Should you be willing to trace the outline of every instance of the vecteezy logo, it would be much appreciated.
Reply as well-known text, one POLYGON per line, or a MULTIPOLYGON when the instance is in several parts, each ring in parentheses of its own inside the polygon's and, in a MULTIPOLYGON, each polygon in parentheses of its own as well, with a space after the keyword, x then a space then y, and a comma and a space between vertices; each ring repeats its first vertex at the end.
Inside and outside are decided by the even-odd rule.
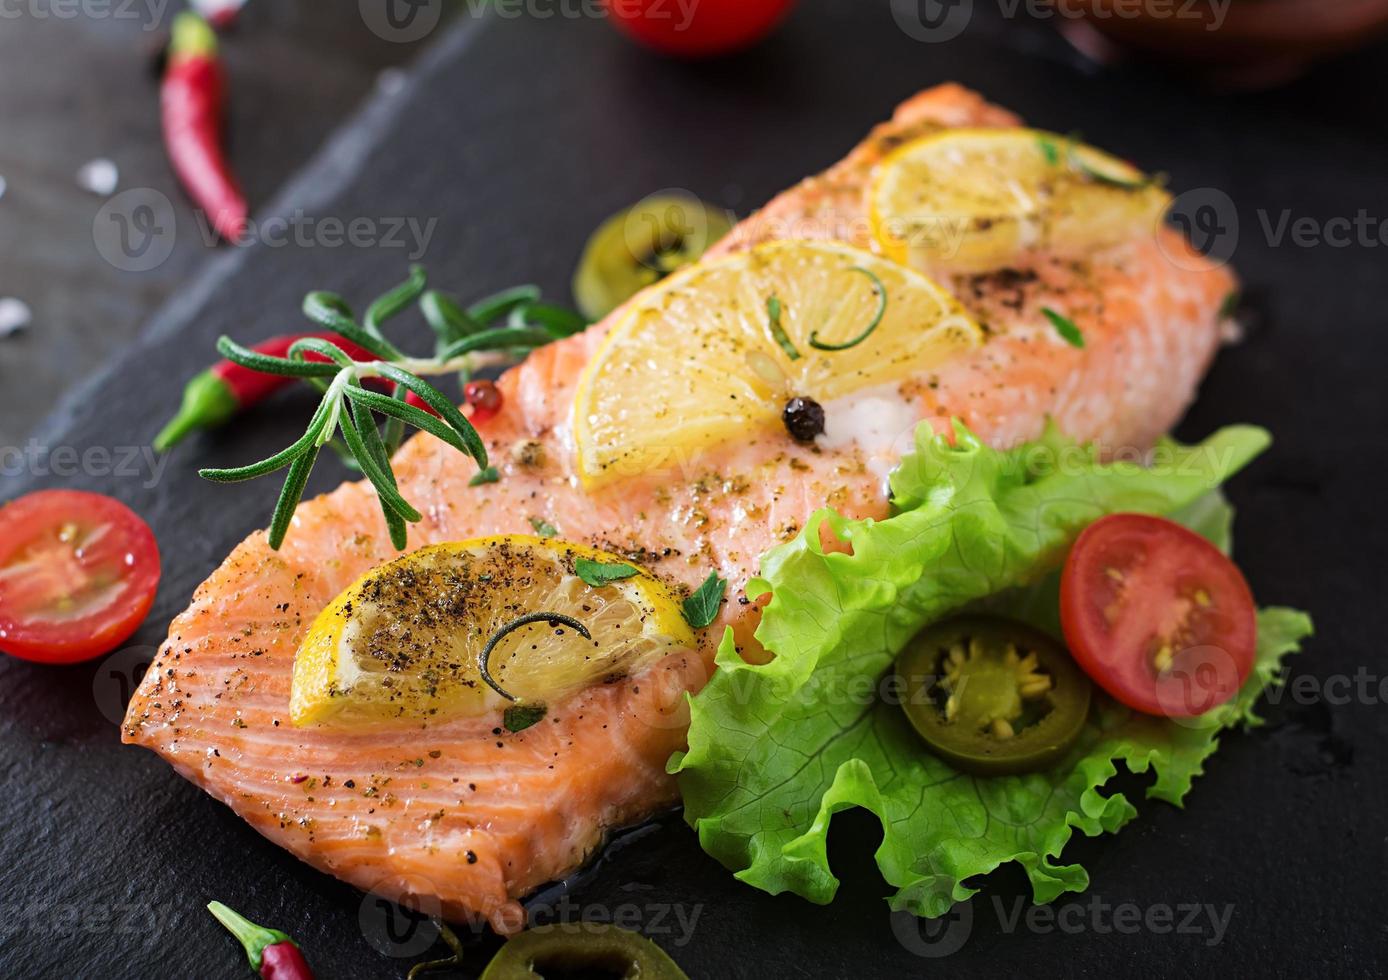
POLYGON ((927 908, 945 908, 944 914, 934 918, 918 918, 915 914, 903 909, 893 911, 890 918, 892 932, 903 948, 914 955, 924 958, 942 958, 953 954, 962 948, 972 933, 974 911, 972 901, 957 902, 953 897, 953 882, 946 876, 937 876, 931 880, 919 882, 913 888, 915 905, 927 908))
POLYGON ((954 904, 943 916, 932 919, 922 919, 907 911, 899 910, 892 912, 890 922, 893 933, 904 949, 917 956, 924 958, 942 958, 958 952, 965 944, 971 935, 973 922, 973 906, 970 901, 954 904))
POLYGON ((173 250, 177 237, 175 213, 172 204, 165 195, 151 188, 135 188, 116 195, 108 200, 97 213, 93 223, 93 240, 99 254, 111 265, 123 271, 142 272, 155 269, 168 259, 173 250))
POLYGON ((660 275, 671 269, 662 265, 661 257, 672 252, 698 256, 712 243, 709 217, 702 203, 692 192, 681 188, 668 188, 651 193, 631 207, 623 224, 623 238, 627 253, 636 263, 645 265, 660 275))
POLYGON ((939 43, 955 39, 967 28, 973 17, 973 0, 891 0, 891 13, 899 28, 913 39, 927 43, 939 43))
MULTIPOLYGON (((1167 220, 1178 229, 1204 259, 1221 265, 1227 263, 1233 256, 1239 240, 1239 219, 1236 206, 1228 194, 1216 188, 1204 187, 1187 191, 1175 198, 1169 210, 1167 220)), ((1204 267, 1207 262, 1191 256, 1187 250, 1171 248, 1164 236, 1159 236, 1158 241, 1164 254, 1175 265, 1186 270, 1204 267)))
POLYGON ((126 707, 145 673, 157 655, 157 648, 152 646, 132 646, 121 649, 106 658, 93 676, 92 685, 93 698, 101 714, 113 724, 121 724, 124 718, 126 707))
POLYGON ((370 945, 383 955, 395 958, 412 958, 425 952, 438 940, 440 933, 435 921, 442 916, 441 902, 432 896, 436 893, 435 884, 421 877, 411 876, 396 882, 408 892, 420 897, 415 900, 416 908, 407 908, 375 890, 366 894, 359 908, 358 922, 364 936, 370 945))
POLYGON ((369 29, 384 40, 400 43, 417 41, 428 35, 439 23, 442 13, 442 0, 359 0, 359 8, 362 19, 369 29))

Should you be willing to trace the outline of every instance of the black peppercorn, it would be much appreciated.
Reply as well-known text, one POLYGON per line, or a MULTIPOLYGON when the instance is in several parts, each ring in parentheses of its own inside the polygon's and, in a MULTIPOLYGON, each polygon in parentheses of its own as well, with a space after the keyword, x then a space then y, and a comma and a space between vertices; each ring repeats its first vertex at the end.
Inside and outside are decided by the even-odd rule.
POLYGON ((816 401, 810 398, 794 397, 787 402, 782 415, 783 421, 790 435, 798 442, 811 442, 825 430, 825 413, 823 407, 816 401))

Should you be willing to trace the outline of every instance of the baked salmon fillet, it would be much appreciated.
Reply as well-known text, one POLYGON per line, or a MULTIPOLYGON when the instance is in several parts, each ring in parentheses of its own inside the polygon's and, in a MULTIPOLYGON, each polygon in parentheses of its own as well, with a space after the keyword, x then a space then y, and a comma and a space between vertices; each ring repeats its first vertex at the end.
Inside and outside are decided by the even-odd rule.
MULTIPOLYGON (((512 934, 526 925, 522 897, 583 865, 610 832, 678 802, 666 760, 683 745, 687 721, 683 694, 703 685, 725 625, 749 645, 758 610, 742 595, 762 553, 794 536, 814 510, 828 505, 853 518, 887 516, 889 503, 882 475, 902 441, 803 445, 786 438, 743 441, 708 451, 680 477, 631 477, 588 494, 576 476, 571 417, 577 379, 620 311, 585 332, 538 350, 499 380, 507 408, 482 427, 501 482, 471 488, 472 462, 430 435, 419 435, 400 449, 394 464, 401 492, 425 517, 409 530, 409 547, 532 530, 532 520, 548 521, 564 538, 627 556, 677 587, 693 588, 714 568, 730 582, 722 614, 691 650, 679 650, 634 676, 588 689, 553 707, 545 722, 513 735, 490 716, 356 732, 293 728, 288 717, 295 653, 317 614, 363 573, 396 556, 371 485, 352 482, 299 507, 284 547, 273 552, 263 531, 247 538, 195 593, 129 705, 122 738, 154 750, 268 838, 317 868, 379 894, 512 934)), ((1217 348, 1221 305, 1234 286, 1230 273, 1205 262, 1176 233, 1163 230, 1077 260, 1039 255, 1024 269, 940 280, 987 330, 983 344, 898 387, 914 421, 960 418, 987 442, 1002 447, 1040 435, 1048 415, 1071 437, 1099 441, 1107 452, 1148 445, 1180 417, 1217 348), (1063 307, 1086 339, 1082 350, 1063 342, 1038 312, 1047 305, 1063 307)), ((865 192, 874 166, 892 147, 942 127, 1011 127, 1017 119, 958 86, 941 86, 912 97, 840 163, 775 198, 714 248, 725 253, 777 238, 823 238, 869 247, 865 192)))

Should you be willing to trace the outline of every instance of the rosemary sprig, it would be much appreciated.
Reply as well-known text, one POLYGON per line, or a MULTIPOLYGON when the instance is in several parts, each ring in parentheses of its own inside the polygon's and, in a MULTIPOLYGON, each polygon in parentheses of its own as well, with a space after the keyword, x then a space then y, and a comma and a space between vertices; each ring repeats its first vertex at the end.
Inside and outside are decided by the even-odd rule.
POLYGON ((445 294, 426 290, 426 271, 415 265, 406 280, 373 301, 359 324, 345 299, 331 292, 313 291, 304 299, 303 312, 311 322, 369 350, 377 360, 355 361, 335 343, 318 338, 303 338, 291 346, 285 358, 259 354, 224 336, 217 343, 218 352, 228 360, 258 372, 302 379, 318 391, 321 399, 303 435, 291 445, 265 459, 242 467, 202 469, 200 475, 214 482, 240 482, 288 470, 269 528, 269 543, 274 550, 282 545, 322 447, 332 448, 353 469, 359 470, 374 486, 393 545, 402 550, 407 544, 407 524, 422 520, 422 514, 401 495, 390 461, 408 427, 427 432, 475 461, 481 482, 495 481, 498 472, 490 466, 484 441, 452 401, 424 378, 455 373, 465 380, 480 368, 508 363, 526 352, 587 326, 578 315, 538 301, 539 291, 531 285, 508 290, 466 308, 445 294), (437 336, 434 358, 410 358, 383 335, 385 323, 417 304, 437 336), (372 378, 387 382, 391 395, 371 390, 361 383, 372 378), (436 415, 405 401, 411 393, 436 415), (509 326, 492 326, 505 317, 509 326))
POLYGON ((506 700, 515 703, 518 699, 499 684, 490 672, 490 658, 496 646, 510 633, 531 624, 546 623, 552 627, 563 625, 575 630, 583 639, 592 640, 591 634, 581 621, 561 613, 549 612, 536 612, 521 616, 505 624, 492 634, 479 655, 478 664, 479 673, 485 683, 506 700))
POLYGON ((876 311, 871 321, 858 335, 847 341, 838 344, 821 342, 818 338, 819 333, 817 329, 811 332, 808 342, 811 347, 822 351, 835 352, 851 349, 866 340, 877 328, 884 316, 887 306, 887 290, 879 277, 870 270, 860 266, 853 266, 848 270, 861 273, 871 280, 878 303, 876 311))
POLYGON ((773 294, 767 300, 767 311, 770 333, 775 341, 791 361, 797 360, 802 356, 789 337, 781 323, 783 305, 779 297, 773 294))

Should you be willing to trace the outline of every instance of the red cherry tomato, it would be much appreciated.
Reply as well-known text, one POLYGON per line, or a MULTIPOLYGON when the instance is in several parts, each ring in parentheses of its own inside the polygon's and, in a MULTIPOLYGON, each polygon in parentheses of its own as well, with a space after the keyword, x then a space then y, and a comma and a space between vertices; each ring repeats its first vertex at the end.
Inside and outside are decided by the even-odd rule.
POLYGON ((605 0, 612 22, 626 34, 657 50, 682 57, 700 57, 726 53, 749 45, 769 34, 787 14, 795 0, 605 0))
POLYGON ((1062 575, 1060 606, 1064 633, 1072 654, 1093 680, 1119 701, 1142 712, 1169 717, 1189 717, 1201 714, 1233 697, 1251 672, 1255 656, 1256 632, 1255 609, 1250 589, 1235 564, 1204 538, 1167 519, 1135 514, 1117 514, 1100 519, 1082 533, 1071 550, 1062 575))
POLYGON ((29 660, 63 664, 80 662, 110 651, 129 637, 147 617, 156 593, 161 567, 155 537, 146 523, 121 502, 99 494, 67 490, 51 490, 32 493, 0 507, 0 651, 29 660))

